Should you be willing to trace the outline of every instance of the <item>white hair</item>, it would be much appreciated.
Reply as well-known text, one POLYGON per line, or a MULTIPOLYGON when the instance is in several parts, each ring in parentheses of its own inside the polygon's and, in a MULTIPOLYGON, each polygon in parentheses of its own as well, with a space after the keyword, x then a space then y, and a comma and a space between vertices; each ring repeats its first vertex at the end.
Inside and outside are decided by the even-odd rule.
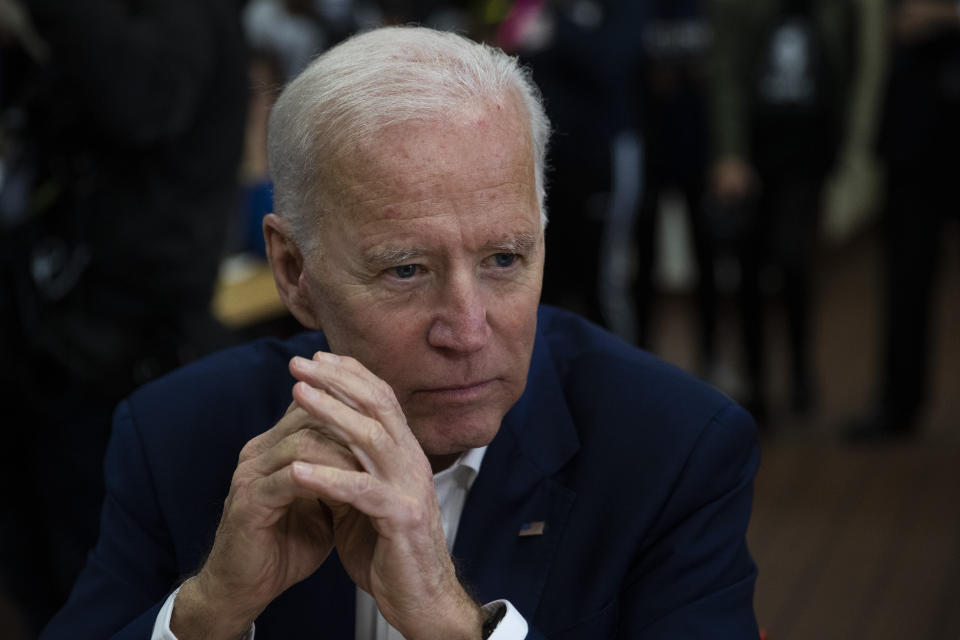
POLYGON ((420 27, 385 27, 354 36, 318 57, 281 93, 270 115, 268 133, 269 166, 274 185, 274 212, 290 220, 298 241, 307 241, 325 207, 323 202, 324 176, 320 169, 324 162, 333 162, 341 151, 351 148, 386 127, 403 122, 436 120, 464 105, 506 96, 512 97, 528 116, 535 167, 535 177, 542 227, 546 224, 544 165, 550 127, 539 93, 527 69, 520 67, 517 60, 498 49, 453 34, 420 27))

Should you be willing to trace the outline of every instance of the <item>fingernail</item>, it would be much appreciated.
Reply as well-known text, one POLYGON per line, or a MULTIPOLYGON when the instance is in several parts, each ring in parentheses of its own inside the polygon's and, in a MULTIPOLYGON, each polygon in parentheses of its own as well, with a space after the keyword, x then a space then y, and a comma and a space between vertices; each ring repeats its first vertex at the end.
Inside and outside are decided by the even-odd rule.
POLYGON ((336 363, 340 361, 340 357, 335 354, 328 352, 319 351, 314 354, 314 360, 321 360, 326 361, 330 363, 336 363))
POLYGON ((294 475, 302 479, 309 479, 312 475, 312 465, 304 462, 299 461, 295 461, 293 464, 293 471, 294 475))
POLYGON ((307 395, 310 399, 315 398, 321 394, 322 392, 304 381, 300 381, 295 384, 295 387, 299 387, 300 393, 307 395))

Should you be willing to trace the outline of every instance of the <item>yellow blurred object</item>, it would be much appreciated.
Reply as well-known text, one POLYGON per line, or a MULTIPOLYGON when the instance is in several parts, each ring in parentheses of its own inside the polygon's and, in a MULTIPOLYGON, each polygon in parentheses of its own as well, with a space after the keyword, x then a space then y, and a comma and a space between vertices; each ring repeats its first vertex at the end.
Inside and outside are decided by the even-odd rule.
POLYGON ((245 255, 227 257, 222 264, 212 303, 212 309, 215 317, 226 327, 236 329, 279 317, 288 313, 278 295, 271 270, 266 261, 245 255))
POLYGON ((498 24, 504 20, 509 12, 512 3, 505 0, 488 0, 483 3, 481 13, 484 24, 498 24))

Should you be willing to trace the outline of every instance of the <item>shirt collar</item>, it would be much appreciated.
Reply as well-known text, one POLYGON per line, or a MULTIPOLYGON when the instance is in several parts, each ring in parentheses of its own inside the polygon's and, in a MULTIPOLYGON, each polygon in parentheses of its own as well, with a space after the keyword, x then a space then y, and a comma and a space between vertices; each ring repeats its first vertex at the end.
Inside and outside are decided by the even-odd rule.
POLYGON ((484 446, 467 450, 449 467, 433 476, 436 483, 442 482, 447 478, 458 476, 463 476, 466 480, 466 488, 469 489, 472 485, 478 474, 484 457, 486 453, 488 446, 484 446))

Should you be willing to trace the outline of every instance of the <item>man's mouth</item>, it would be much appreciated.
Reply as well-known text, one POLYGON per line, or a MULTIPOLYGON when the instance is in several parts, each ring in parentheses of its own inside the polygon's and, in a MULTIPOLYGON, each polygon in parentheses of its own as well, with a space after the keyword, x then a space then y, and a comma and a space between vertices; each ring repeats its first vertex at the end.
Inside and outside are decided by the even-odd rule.
POLYGON ((417 393, 440 399, 467 401, 480 397, 490 389, 497 378, 488 379, 462 384, 436 387, 419 390, 417 393))

